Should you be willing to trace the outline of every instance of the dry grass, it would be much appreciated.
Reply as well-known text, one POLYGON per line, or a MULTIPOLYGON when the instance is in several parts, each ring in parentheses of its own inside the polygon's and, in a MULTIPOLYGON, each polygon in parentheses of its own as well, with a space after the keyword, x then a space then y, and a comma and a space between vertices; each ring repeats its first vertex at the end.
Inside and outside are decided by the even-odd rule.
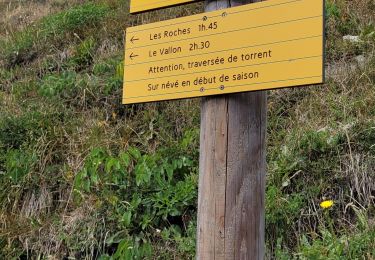
POLYGON ((47 1, 43 3, 39 1, 10 1, 0 0, 0 36, 7 38, 8 36, 12 34, 16 31, 19 31, 31 25, 36 21, 45 16, 51 13, 52 9, 51 4, 54 1, 47 1))
POLYGON ((346 173, 346 177, 350 180, 350 203, 364 210, 368 209, 374 206, 375 200, 374 192, 375 190, 375 160, 374 156, 369 155, 357 154, 352 154, 347 156, 342 159, 342 167, 341 172, 346 173))

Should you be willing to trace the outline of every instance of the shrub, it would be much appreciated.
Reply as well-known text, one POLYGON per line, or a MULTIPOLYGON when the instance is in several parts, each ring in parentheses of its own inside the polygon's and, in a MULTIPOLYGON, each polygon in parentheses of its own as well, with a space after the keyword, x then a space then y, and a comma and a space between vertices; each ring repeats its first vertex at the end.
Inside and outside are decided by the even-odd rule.
POLYGON ((131 147, 126 152, 122 152, 115 156, 100 148, 94 149, 87 158, 83 169, 77 174, 74 184, 75 196, 78 203, 89 194, 96 194, 99 200, 108 202, 102 205, 113 212, 112 217, 125 232, 118 235, 116 239, 121 241, 117 248, 118 252, 128 252, 125 254, 134 254, 125 250, 130 241, 145 241, 138 246, 143 247, 150 241, 154 229, 168 228, 173 224, 183 229, 187 220, 183 218, 190 208, 196 208, 197 191, 196 187, 197 181, 194 162, 188 157, 182 157, 164 153, 142 154, 137 148, 131 147))

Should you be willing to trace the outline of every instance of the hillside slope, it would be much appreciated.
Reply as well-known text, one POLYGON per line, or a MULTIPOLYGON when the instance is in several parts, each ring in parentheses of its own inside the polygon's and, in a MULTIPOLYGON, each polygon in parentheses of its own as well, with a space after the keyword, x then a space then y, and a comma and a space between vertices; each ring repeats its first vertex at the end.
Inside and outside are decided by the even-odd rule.
MULTIPOLYGON (((128 0, 64 1, 56 0, 0 2, 0 259, 194 259, 199 147, 199 99, 193 99, 126 106, 121 105, 123 66, 123 31, 125 27, 199 13, 204 9, 200 3, 129 16, 128 0)), ((371 0, 327 0, 327 83, 321 86, 269 91, 267 163, 266 218, 267 257, 275 259, 375 259, 375 2, 371 0), (333 200, 334 205, 326 210, 318 206, 322 200, 333 200), (358 36, 358 40, 347 40, 347 35, 358 36)))

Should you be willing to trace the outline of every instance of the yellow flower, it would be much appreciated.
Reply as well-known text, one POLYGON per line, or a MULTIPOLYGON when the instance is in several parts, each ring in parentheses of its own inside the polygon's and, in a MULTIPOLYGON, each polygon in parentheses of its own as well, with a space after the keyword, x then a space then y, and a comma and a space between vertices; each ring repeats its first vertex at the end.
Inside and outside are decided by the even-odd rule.
POLYGON ((320 204, 320 207, 324 209, 327 209, 333 206, 334 203, 333 200, 324 200, 326 201, 322 201, 320 204))

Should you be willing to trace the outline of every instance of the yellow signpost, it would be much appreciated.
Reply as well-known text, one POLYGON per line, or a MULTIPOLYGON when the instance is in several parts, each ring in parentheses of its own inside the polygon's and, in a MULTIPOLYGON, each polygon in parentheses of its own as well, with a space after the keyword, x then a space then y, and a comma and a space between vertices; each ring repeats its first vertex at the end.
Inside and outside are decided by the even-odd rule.
POLYGON ((176 5, 186 3, 197 1, 198 0, 131 0, 130 7, 130 13, 135 13, 150 10, 159 8, 163 7, 176 5))
POLYGON ((324 68, 323 64, 324 54, 324 0, 272 0, 262 2, 172 20, 132 27, 126 30, 126 41, 123 100, 124 104, 137 103, 204 96, 249 91, 323 83, 324 79, 324 68))

